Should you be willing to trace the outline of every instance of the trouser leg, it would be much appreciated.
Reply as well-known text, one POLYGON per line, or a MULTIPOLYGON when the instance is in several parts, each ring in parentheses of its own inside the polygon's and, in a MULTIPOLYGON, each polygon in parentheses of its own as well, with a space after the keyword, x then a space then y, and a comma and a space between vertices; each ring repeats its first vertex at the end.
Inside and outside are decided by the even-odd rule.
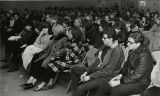
POLYGON ((141 94, 147 87, 148 86, 145 86, 139 83, 135 83, 137 84, 125 84, 119 85, 115 87, 112 88, 111 96, 125 96, 137 94, 141 94))
POLYGON ((92 80, 84 83, 78 86, 78 87, 75 92, 74 92, 72 96, 86 96, 87 92, 91 90, 95 89, 104 82, 103 81, 102 79, 94 79, 96 80, 92 80))
POLYGON ((110 93, 111 89, 110 85, 106 83, 107 84, 102 84, 98 87, 96 92, 95 95, 96 96, 110 96, 110 93))
POLYGON ((76 89, 78 85, 80 80, 80 76, 86 71, 84 67, 75 66, 71 68, 71 80, 72 80, 70 85, 69 90, 75 90, 76 89))
POLYGON ((146 90, 145 90, 141 96, 159 96, 160 94, 160 88, 155 86, 154 86, 150 88, 146 90))

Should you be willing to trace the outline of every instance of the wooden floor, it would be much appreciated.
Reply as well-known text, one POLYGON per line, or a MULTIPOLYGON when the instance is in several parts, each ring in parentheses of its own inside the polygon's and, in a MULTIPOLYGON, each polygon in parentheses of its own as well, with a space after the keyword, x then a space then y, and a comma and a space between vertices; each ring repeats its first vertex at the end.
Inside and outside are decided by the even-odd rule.
MULTIPOLYGON (((65 96, 65 92, 66 86, 64 86, 64 85, 60 83, 56 85, 54 89, 46 90, 47 91, 34 92, 33 89, 28 90, 24 90, 20 87, 18 86, 21 84, 25 83, 28 78, 27 72, 23 69, 23 68, 22 66, 19 70, 19 71, 14 72, 10 73, 7 72, 7 70, 1 70, 0 68, 0 96, 65 96)), ((4 48, 0 42, 0 58, 1 60, 4 56, 4 48)), ((3 62, 0 62, 0 66, 3 65, 3 62)))

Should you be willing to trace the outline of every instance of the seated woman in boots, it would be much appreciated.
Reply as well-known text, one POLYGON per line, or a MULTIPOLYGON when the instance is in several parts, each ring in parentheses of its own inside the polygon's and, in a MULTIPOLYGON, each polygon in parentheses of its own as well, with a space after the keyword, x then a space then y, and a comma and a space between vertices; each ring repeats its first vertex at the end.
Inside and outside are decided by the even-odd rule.
POLYGON ((42 81, 41 85, 40 83, 35 90, 38 91, 42 89, 43 89, 44 86, 46 86, 50 79, 56 75, 58 71, 59 72, 62 72, 66 70, 70 69, 70 67, 74 65, 79 63, 80 59, 80 55, 83 53, 83 49, 80 48, 82 48, 81 43, 82 39, 82 35, 79 28, 75 27, 72 27, 71 29, 66 32, 66 34, 69 40, 68 43, 69 44, 65 47, 67 48, 63 48, 57 51, 55 56, 55 52, 52 56, 48 56, 50 57, 50 62, 45 62, 45 60, 43 61, 42 66, 46 68, 42 74, 41 73, 41 77, 42 78, 38 79, 42 81), (53 59, 54 57, 55 59, 55 60, 53 59), (58 70, 55 70, 56 69, 58 70))
POLYGON ((33 88, 35 84, 38 80, 41 81, 42 81, 35 89, 35 91, 38 91, 44 88, 47 84, 52 76, 56 74, 54 74, 55 72, 47 65, 51 62, 52 58, 59 56, 62 52, 63 54, 63 50, 66 49, 68 44, 70 44, 70 41, 74 40, 75 41, 80 41, 81 37, 81 35, 80 31, 76 31, 80 29, 77 28, 76 29, 75 28, 73 32, 73 28, 72 30, 71 28, 72 32, 67 32, 67 36, 66 37, 65 33, 60 34, 53 38, 53 42, 51 46, 51 51, 46 58, 40 60, 36 62, 33 62, 31 65, 31 70, 30 74, 31 76, 29 80, 28 80, 26 84, 23 85, 23 88, 26 89, 33 88))

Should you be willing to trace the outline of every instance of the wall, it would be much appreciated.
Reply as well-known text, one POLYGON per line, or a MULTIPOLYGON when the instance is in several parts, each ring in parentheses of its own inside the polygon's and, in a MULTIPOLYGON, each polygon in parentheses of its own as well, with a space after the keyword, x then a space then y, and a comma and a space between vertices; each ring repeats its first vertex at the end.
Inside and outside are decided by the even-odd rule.
MULTIPOLYGON (((160 0, 146 0, 146 6, 144 7, 139 6, 139 9, 144 9, 145 10, 149 8, 152 12, 153 11, 158 10, 156 11, 160 12, 160 0)), ((140 2, 142 0, 137 1, 140 2)))
POLYGON ((95 4, 94 0, 53 0, 51 1, 0 1, 0 8, 7 9, 11 9, 16 8, 20 9, 20 10, 25 8, 34 9, 43 9, 48 6, 60 6, 69 7, 84 6, 89 6, 87 7, 92 6, 96 5, 95 4))
POLYGON ((115 5, 115 3, 117 3, 120 9, 121 7, 121 0, 106 0, 106 6, 111 7, 115 5))
MULTIPOLYGON (((46 0, 48 1, 44 0, 39 1, 37 0, 31 0, 27 1, 23 0, 14 1, 10 0, 5 0, 7 1, 0 1, 0 8, 7 9, 11 9, 15 8, 22 9, 26 8, 35 9, 42 9, 47 6, 58 6, 56 5, 60 6, 69 7, 84 6, 97 6, 97 5, 96 1, 98 0, 46 0)), ((125 3, 129 0, 101 0, 105 2, 104 7, 109 7, 113 6, 116 2, 118 4, 121 9, 121 5, 124 8, 126 8, 127 3, 125 3)), ((134 1, 136 0, 132 0, 134 1)))
POLYGON ((137 9, 138 7, 138 0, 122 0, 122 8, 128 8, 131 3, 133 2, 135 8, 137 9))
MULTIPOLYGON (((31 0, 27 1, 23 0, 14 1, 10 0, 5 0, 7 1, 0 1, 0 8, 6 9, 10 9, 17 8, 20 10, 23 10, 24 8, 37 9, 43 9, 48 6, 55 6, 59 5, 57 6, 71 7, 82 6, 86 7, 93 6, 97 6, 96 3, 97 5, 96 1, 98 0, 46 0, 48 1, 44 0, 41 1, 37 0, 31 0)), ((142 9, 140 8, 146 9, 148 8, 152 10, 156 10, 160 12, 160 0, 146 0, 147 2, 147 6, 145 7, 140 7, 139 5, 139 1, 141 0, 104 0, 105 2, 104 7, 110 7, 114 5, 116 3, 121 7, 119 8, 123 7, 121 8, 127 8, 130 2, 133 2, 135 7, 136 8, 142 9)))

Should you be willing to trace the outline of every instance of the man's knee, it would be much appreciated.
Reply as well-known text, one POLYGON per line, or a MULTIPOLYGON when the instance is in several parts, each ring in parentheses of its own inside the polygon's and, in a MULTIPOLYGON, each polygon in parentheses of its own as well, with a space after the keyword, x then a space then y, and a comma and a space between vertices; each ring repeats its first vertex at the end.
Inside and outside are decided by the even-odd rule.
POLYGON ((153 96, 153 93, 148 91, 147 91, 143 92, 144 93, 140 96, 153 96))
POLYGON ((71 68, 71 72, 78 74, 83 74, 85 72, 85 68, 83 67, 75 66, 71 68))
POLYGON ((120 87, 114 87, 113 89, 112 87, 111 93, 112 95, 110 96, 124 96, 122 94, 124 93, 123 90, 122 91, 120 87))
POLYGON ((78 85, 77 92, 83 93, 84 91, 85 93, 85 87, 81 85, 79 87, 78 85))
POLYGON ((71 72, 75 72, 77 70, 77 66, 73 66, 71 69, 71 72))

